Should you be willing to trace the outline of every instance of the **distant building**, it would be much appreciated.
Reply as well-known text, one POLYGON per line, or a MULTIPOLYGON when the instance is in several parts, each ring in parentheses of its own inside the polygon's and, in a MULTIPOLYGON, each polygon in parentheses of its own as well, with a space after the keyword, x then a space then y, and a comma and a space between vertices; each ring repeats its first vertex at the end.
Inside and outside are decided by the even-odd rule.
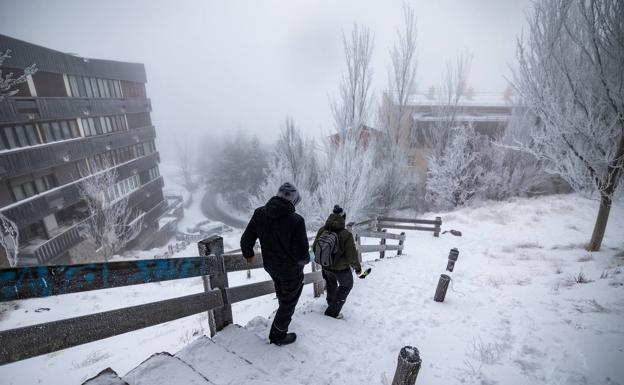
MULTIPOLYGON (((354 130, 352 129, 346 132, 349 135, 354 135, 358 148, 362 145, 366 149, 372 137, 374 139, 378 139, 383 135, 380 131, 371 127, 365 125, 361 125, 358 129, 354 130)), ((339 147, 342 141, 342 136, 340 133, 336 133, 329 136, 329 142, 334 146, 339 147)), ((348 138, 351 136, 347 136, 348 138)))
MULTIPOLYGON (((444 126, 445 122, 452 120, 454 127, 471 126, 478 132, 493 138, 502 134, 511 117, 512 110, 514 106, 510 93, 490 94, 469 92, 458 99, 457 103, 444 103, 431 91, 427 94, 414 94, 410 96, 407 103, 404 107, 407 117, 402 120, 400 130, 401 143, 409 155, 411 164, 422 172, 426 172, 426 158, 429 152, 423 139, 423 133, 427 130, 434 130, 444 126)), ((384 95, 384 108, 397 109, 398 105, 390 96, 384 95)))
MULTIPOLYGON (((115 187, 117 196, 129 196, 129 205, 143 217, 143 231, 133 242, 133 247, 143 247, 152 243, 158 235, 160 218, 167 208, 167 203, 163 196, 163 179, 159 173, 159 155, 154 142, 156 133, 150 117, 151 104, 146 94, 145 84, 147 80, 143 64, 83 58, 35 45, 0 34, 0 51, 11 50, 11 58, 4 62, 3 73, 12 72, 16 78, 29 65, 35 63, 39 71, 20 87, 17 94, 0 102, 0 211, 20 227, 20 264, 40 264, 69 263, 86 259, 79 246, 83 241, 77 227, 88 215, 79 195, 79 181, 94 171, 92 166, 112 165, 117 168, 118 182, 115 187)), ((0 266, 7 263, 4 251, 0 246, 0 266)))

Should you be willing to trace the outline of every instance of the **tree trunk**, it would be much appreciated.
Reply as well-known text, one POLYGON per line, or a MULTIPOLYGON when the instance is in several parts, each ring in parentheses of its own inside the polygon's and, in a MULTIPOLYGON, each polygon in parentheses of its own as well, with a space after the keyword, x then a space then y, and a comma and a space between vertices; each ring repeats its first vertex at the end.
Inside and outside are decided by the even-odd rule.
POLYGON ((600 205, 592 236, 587 248, 588 251, 599 251, 602 243, 607 224, 612 202, 611 196, 604 193, 601 193, 600 205))
POLYGON ((607 186, 601 193, 600 206, 598 214, 591 239, 587 247, 587 251, 598 251, 600 249, 606 228, 612 203, 612 199, 621 177, 624 164, 621 160, 624 156, 624 120, 620 119, 620 126, 622 131, 614 160, 608 165, 608 173, 609 177, 607 186))

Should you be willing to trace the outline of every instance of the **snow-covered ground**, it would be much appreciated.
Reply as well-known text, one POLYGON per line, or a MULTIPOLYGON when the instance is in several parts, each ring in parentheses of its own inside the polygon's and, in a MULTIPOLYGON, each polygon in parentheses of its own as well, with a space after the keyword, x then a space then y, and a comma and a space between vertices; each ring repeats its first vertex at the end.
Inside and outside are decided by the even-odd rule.
MULTIPOLYGON (((530 199, 517 199, 507 203, 485 202, 480 206, 443 214, 431 213, 423 217, 443 216, 443 230, 456 229, 463 232, 462 238, 444 234, 438 239, 425 232, 408 232, 404 256, 373 262, 374 254, 364 254, 374 272, 364 280, 357 280, 343 311, 346 320, 333 320, 323 316, 324 298, 313 299, 311 285, 306 286, 291 327, 299 336, 297 343, 284 348, 306 367, 314 369, 316 382, 310 382, 309 371, 293 372, 286 363, 276 362, 270 373, 284 373, 284 377, 276 376, 274 383, 389 384, 395 369, 397 354, 403 345, 414 345, 420 350, 423 362, 417 384, 624 384, 624 205, 620 202, 613 207, 602 250, 595 253, 586 252, 582 246, 590 236, 598 203, 572 194, 530 199), (437 303, 432 300, 439 275, 444 272, 450 247, 458 247, 460 253, 445 302, 437 303)), ((166 351, 174 353, 206 331, 206 316, 203 314, 0 367, 0 384, 57 384, 78 383, 109 366, 122 375, 155 352, 166 351)), ((4 313, 0 322, 1 330, 199 292, 202 288, 199 278, 22 301, 16 304, 19 308, 4 313)), ((271 295, 233 305, 234 322, 243 325, 252 320, 248 329, 265 337, 268 320, 254 316, 268 318, 278 304, 271 295)), ((262 270, 254 270, 251 281, 241 272, 229 276, 231 286, 267 279, 262 270)), ((229 242, 234 243, 238 234, 231 234, 229 242)))

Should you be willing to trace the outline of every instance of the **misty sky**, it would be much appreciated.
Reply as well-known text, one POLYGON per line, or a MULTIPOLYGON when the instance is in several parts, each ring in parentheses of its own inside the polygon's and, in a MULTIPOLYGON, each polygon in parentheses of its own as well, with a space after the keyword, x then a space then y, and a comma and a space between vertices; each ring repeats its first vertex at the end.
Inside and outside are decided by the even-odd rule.
MULTIPOLYGON (((166 145, 174 136, 202 134, 231 135, 238 127, 258 135, 266 144, 274 139, 286 115, 291 115, 306 134, 318 137, 333 130, 328 100, 335 93, 343 66, 341 32, 349 32, 354 22, 369 26, 375 34, 373 65, 377 96, 385 86, 389 59, 388 51, 396 36, 396 29, 401 23, 401 0, 337 0, 157 1, 130 1, 116 0, 96 1, 0 0, 0 33, 58 50, 88 57, 139 62, 146 64, 148 80, 148 94, 152 101, 153 111, 152 118, 159 134, 159 149, 167 154, 166 145)), ((419 53, 418 86, 421 91, 439 83, 445 63, 460 51, 468 49, 474 54, 470 83, 476 92, 502 92, 514 61, 516 36, 522 33, 530 0, 411 0, 418 22, 418 47, 419 53)))

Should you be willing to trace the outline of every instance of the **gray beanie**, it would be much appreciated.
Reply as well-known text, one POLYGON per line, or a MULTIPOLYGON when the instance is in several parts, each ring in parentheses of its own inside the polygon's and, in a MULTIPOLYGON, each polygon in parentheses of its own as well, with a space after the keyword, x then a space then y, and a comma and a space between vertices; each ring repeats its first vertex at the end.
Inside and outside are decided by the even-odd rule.
POLYGON ((281 185, 276 195, 277 196, 285 199, 291 202, 295 206, 301 201, 301 197, 298 191, 295 186, 287 182, 281 185))

